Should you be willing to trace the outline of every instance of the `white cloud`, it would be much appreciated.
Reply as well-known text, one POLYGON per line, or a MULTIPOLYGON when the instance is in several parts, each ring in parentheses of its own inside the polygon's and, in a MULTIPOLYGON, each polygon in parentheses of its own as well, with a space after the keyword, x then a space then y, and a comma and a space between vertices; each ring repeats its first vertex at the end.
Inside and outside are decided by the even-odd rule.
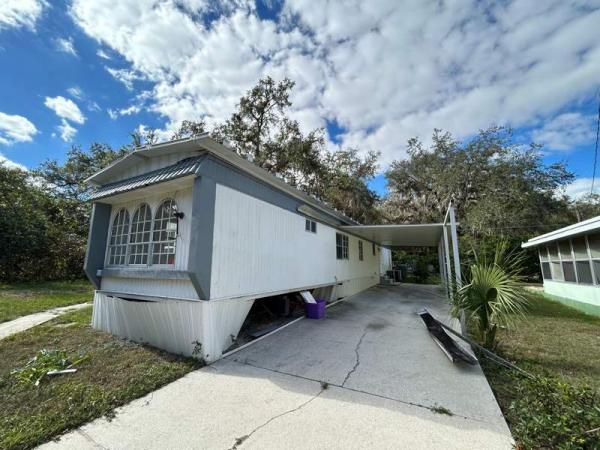
POLYGON ((119 114, 123 116, 124 115, 130 115, 137 114, 140 110, 141 109, 140 106, 134 104, 126 108, 123 108, 119 110, 119 114))
POLYGON ((2 0, 0 3, 0 30, 13 27, 18 28, 23 27, 35 30, 36 21, 38 20, 47 4, 45 0, 2 0))
POLYGON ((595 139, 596 118, 591 115, 587 116, 577 112, 572 112, 559 115, 547 122, 540 128, 532 132, 532 139, 536 142, 542 144, 546 147, 553 150, 566 151, 571 150, 580 145, 585 144, 592 144, 595 139))
POLYGON ((100 105, 97 102, 93 101, 89 101, 87 105, 88 109, 91 111, 100 111, 101 109, 100 105))
POLYGON ((51 109, 60 117, 82 125, 87 120, 75 102, 62 96, 58 96, 56 97, 45 97, 45 106, 51 109))
POLYGON ((121 116, 127 116, 136 114, 141 111, 141 106, 137 104, 133 104, 125 108, 117 109, 107 108, 107 112, 110 118, 114 120, 121 116))
MULTIPOLYGON (((559 192, 561 194, 567 195, 570 199, 577 200, 590 195, 592 182, 592 177, 588 178, 580 178, 576 179, 559 192)), ((599 195, 600 191, 600 179, 596 178, 594 185, 594 193, 599 195)))
POLYGON ((106 67, 106 70, 117 80, 122 83, 129 90, 133 90, 135 81, 144 79, 144 76, 132 70, 122 69, 117 69, 106 67))
POLYGON ((24 117, 19 115, 11 115, 1 112, 0 113, 0 144, 9 145, 20 142, 28 142, 32 141, 34 135, 38 133, 38 131, 34 124, 24 117))
POLYGON ((96 53, 97 56, 103 59, 109 60, 110 58, 111 60, 110 55, 107 54, 104 50, 100 49, 98 49, 96 53))
POLYGON ((61 124, 57 127, 58 131, 60 134, 61 139, 66 142, 71 142, 76 134, 77 133, 77 129, 72 126, 63 118, 62 120, 61 118, 61 124))
POLYGON ((81 88, 77 86, 74 86, 67 89, 68 94, 73 97, 80 100, 84 97, 84 94, 81 88))
POLYGON ((77 57, 78 55, 76 49, 75 50, 73 39, 69 37, 70 38, 57 38, 55 41, 56 47, 58 51, 66 53, 77 57))
POLYGON ((446 2, 416 0, 363 2, 325 1, 316 9, 312 0, 288 0, 278 21, 259 19, 252 2, 227 2, 215 20, 211 1, 160 2, 156 0, 73 0, 70 13, 85 33, 123 56, 130 63, 130 68, 108 70, 132 90, 136 79, 142 77, 154 84, 149 108, 164 116, 169 127, 184 119, 204 119, 211 124, 228 118, 241 95, 262 76, 289 77, 298 82, 292 97, 294 105, 293 115, 306 130, 333 120, 345 128, 341 145, 383 151, 383 163, 405 156, 405 141, 414 135, 427 139, 435 127, 448 130, 464 138, 493 123, 516 126, 534 126, 551 118, 571 103, 590 95, 599 86, 600 46, 597 29, 600 22, 600 2, 550 0, 543 2, 520 0, 493 3, 476 1, 446 2))
POLYGON ((24 171, 28 171, 28 168, 24 165, 11 160, 1 153, 0 154, 0 166, 9 167, 7 168, 14 169, 19 169, 24 171))

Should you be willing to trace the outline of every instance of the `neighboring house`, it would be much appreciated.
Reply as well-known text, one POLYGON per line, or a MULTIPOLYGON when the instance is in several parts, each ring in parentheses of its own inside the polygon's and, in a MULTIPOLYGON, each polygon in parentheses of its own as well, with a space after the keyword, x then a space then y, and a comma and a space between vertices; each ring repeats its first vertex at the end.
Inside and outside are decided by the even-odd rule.
POLYGON ((380 275, 391 268, 391 250, 382 245, 440 245, 441 225, 363 227, 244 159, 228 148, 205 135, 140 148, 89 178, 88 182, 96 188, 91 198, 93 208, 84 270, 97 289, 94 299, 93 327, 180 354, 201 356, 209 361, 218 359, 236 337, 255 299, 310 289, 314 295, 331 300, 354 294, 379 283, 380 275))
POLYGON ((571 225, 531 239, 522 245, 523 248, 538 248, 545 293, 555 297, 559 301, 589 313, 600 315, 600 216, 571 225))

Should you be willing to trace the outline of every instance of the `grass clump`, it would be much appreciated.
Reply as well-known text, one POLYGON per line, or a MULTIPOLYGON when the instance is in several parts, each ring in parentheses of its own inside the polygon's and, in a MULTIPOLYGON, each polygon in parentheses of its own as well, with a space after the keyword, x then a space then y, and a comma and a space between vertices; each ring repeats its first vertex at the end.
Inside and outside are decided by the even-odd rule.
POLYGON ((431 410, 436 413, 444 415, 453 416, 454 414, 452 411, 445 407, 438 405, 436 405, 431 408, 431 410))
POLYGON ((9 450, 31 448, 98 417, 114 414, 114 409, 159 388, 200 366, 196 360, 180 357, 149 347, 130 342, 90 328, 92 307, 66 314, 44 324, 14 335, 0 341, 0 448, 9 450), (21 382, 14 372, 27 366, 33 355, 39 355, 39 349, 46 349, 52 360, 65 358, 72 365, 79 354, 87 357, 77 364, 77 372, 59 376, 45 377, 38 386, 29 382, 21 382))

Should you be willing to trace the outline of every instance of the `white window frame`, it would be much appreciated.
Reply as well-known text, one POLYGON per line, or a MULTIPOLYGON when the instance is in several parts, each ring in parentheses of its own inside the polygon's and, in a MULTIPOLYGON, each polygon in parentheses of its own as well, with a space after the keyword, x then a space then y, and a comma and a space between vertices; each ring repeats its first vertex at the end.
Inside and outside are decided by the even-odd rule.
MULTIPOLYGON (((158 205, 153 215, 151 242, 151 244, 149 264, 156 267, 172 267, 176 264, 177 248, 178 247, 177 242, 179 235, 177 228, 174 230, 170 230, 175 233, 173 239, 161 240, 155 240, 155 234, 157 231, 156 223, 158 214, 165 203, 170 202, 175 205, 175 211, 178 211, 178 205, 174 198, 170 197, 164 199, 158 203, 158 205), (167 243, 172 241, 174 248, 173 253, 155 252, 155 246, 167 243), (171 263, 160 263, 160 256, 165 255, 170 255, 174 255, 173 262, 171 263), (159 256, 159 262, 155 263, 153 258, 158 254, 159 256)), ((175 218, 175 226, 178 227, 178 218, 175 218)), ((161 218, 160 220, 167 220, 167 218, 161 218)))
POLYGON ((336 259, 341 261, 342 260, 349 260, 349 238, 346 234, 336 232, 336 259), (341 250, 341 257, 338 256, 338 248, 342 249, 341 250), (342 237, 341 238, 341 244, 338 244, 338 236, 342 237))
POLYGON ((311 233, 316 234, 317 232, 317 222, 311 219, 307 218, 305 220, 305 231, 311 233))
POLYGON ((129 231, 131 222, 129 212, 126 208, 123 207, 118 209, 112 218, 108 233, 107 245, 105 259, 105 265, 109 267, 114 267, 127 266, 128 257, 129 231), (121 214, 123 212, 127 223, 126 225, 120 225, 122 228, 120 234, 114 237, 118 237, 125 238, 125 243, 121 242, 118 244, 112 244, 111 242, 113 238, 113 231, 115 227, 115 223, 121 214), (124 247, 125 251, 123 254, 118 255, 119 258, 124 258, 122 263, 111 263, 112 250, 118 247, 124 247))
POLYGON ((152 234, 154 222, 153 217, 154 215, 151 207, 147 202, 143 202, 138 204, 135 209, 131 219, 127 250, 127 265, 135 267, 136 266, 140 267, 149 266, 151 261, 152 234), (142 208, 146 208, 146 210, 149 214, 149 220, 147 220, 145 216, 142 224, 148 223, 149 225, 148 231, 137 231, 134 233, 133 229, 136 216, 140 212, 142 208), (140 262, 142 263, 131 262, 132 255, 144 255, 144 253, 138 253, 132 254, 132 250, 134 246, 138 246, 141 245, 147 245, 147 249, 145 254, 146 258, 146 263, 140 262), (148 241, 132 242, 132 237, 135 235, 143 235, 144 233, 148 233, 148 241))

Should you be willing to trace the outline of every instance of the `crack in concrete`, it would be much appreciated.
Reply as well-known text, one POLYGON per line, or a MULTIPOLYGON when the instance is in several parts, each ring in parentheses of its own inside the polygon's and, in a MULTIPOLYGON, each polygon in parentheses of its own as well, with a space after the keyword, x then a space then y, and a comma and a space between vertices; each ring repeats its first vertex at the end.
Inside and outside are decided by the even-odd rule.
POLYGON ((360 356, 359 351, 360 345, 361 345, 364 338, 368 332, 368 330, 365 330, 365 331, 360 338, 355 348, 356 360, 354 365, 352 369, 348 372, 341 385, 341 387, 344 387, 346 382, 347 382, 351 375, 355 372, 358 367, 360 363, 360 356))
POLYGON ((106 447, 105 447, 98 443, 89 435, 82 430, 80 429, 76 429, 75 431, 83 437, 94 446, 100 449, 105 450, 111 450, 106 447))
POLYGON ((295 412, 301 409, 310 403, 317 398, 324 392, 325 388, 322 387, 320 391, 309 399, 298 406, 290 410, 284 412, 272 417, 262 424, 252 430, 249 434, 236 438, 233 446, 227 450, 234 450, 238 449, 241 445, 255 433, 269 424, 275 420, 284 416, 295 412))
MULTIPOLYGON (((327 383, 328 387, 335 387, 370 396, 399 403, 410 406, 426 409, 434 413, 438 413, 435 411, 438 406, 429 406, 379 394, 348 387, 337 384, 332 382, 328 382, 291 373, 252 364, 246 361, 244 362, 238 360, 232 359, 233 362, 242 365, 247 365, 262 370, 268 371, 309 381, 321 383, 327 383)), ((454 417, 460 418, 490 425, 495 425, 492 423, 478 418, 467 416, 453 412, 454 417)))

